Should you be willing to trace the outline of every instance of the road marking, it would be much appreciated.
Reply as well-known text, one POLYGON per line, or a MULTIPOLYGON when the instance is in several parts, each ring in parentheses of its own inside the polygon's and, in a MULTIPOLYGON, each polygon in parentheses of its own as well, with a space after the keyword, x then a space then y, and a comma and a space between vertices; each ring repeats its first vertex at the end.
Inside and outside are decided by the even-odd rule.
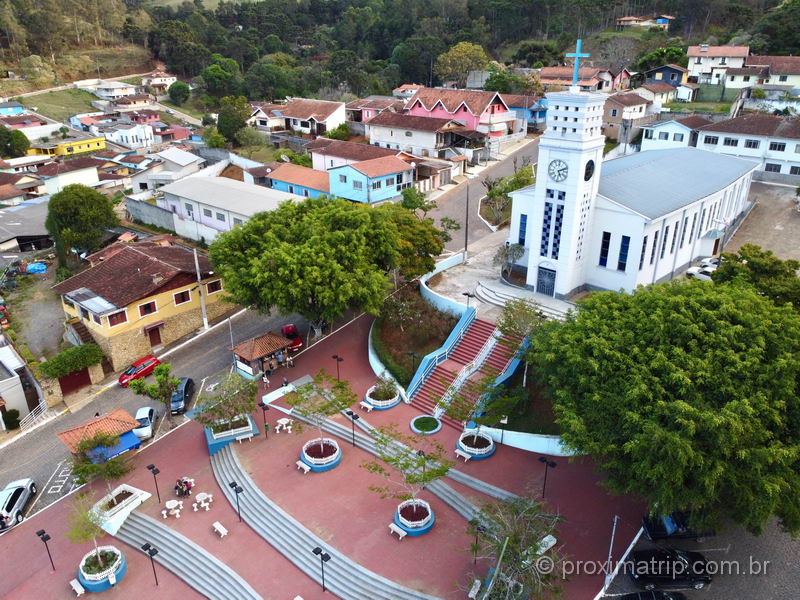
POLYGON ((205 383, 208 378, 208 375, 201 380, 201 385, 198 391, 197 396, 199 398, 201 396, 205 383))
POLYGON ((49 485, 53 478, 65 460, 61 460, 58 464, 44 486, 40 489, 34 501, 31 505, 29 509, 27 514, 31 514, 33 508, 45 492, 44 491, 49 485))
POLYGON ((71 465, 67 465, 61 468, 63 460, 55 470, 62 469, 58 474, 58 478, 55 485, 50 486, 46 493, 49 494, 61 493, 68 480, 72 475, 71 465))

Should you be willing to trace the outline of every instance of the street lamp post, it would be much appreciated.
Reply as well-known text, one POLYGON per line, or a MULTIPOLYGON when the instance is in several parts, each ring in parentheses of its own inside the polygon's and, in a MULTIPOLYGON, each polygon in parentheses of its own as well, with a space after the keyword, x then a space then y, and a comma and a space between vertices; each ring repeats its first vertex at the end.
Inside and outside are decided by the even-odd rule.
POLYGON ((154 561, 154 557, 159 553, 158 549, 154 547, 148 542, 144 543, 141 547, 142 550, 149 555, 153 572, 156 587, 158 584, 157 573, 156 571, 154 561))
MULTIPOLYGON (((421 459, 422 457, 422 475, 423 481, 424 481, 426 470, 427 458, 426 454, 423 450, 419 450, 418 449, 417 454, 421 459)), ((425 489, 425 486, 423 482, 422 489, 425 489)))
POLYGON ((419 357, 419 354, 415 352, 411 351, 412 352, 406 352, 406 355, 410 356, 412 359, 412 378, 416 371, 416 362, 419 357))
POLYGON ((47 552, 47 554, 51 564, 52 570, 55 571, 55 569, 51 554, 49 550, 49 547, 47 543, 51 538, 46 532, 45 530, 41 529, 36 532, 36 534, 41 540, 44 544, 47 552))
POLYGON ((353 448, 355 445, 355 430, 354 432, 355 422, 361 417, 355 413, 351 410, 347 410, 345 414, 351 419, 352 441, 353 448))
POLYGON ((470 191, 470 180, 468 175, 467 178, 466 198, 465 221, 465 225, 464 248, 464 264, 467 264, 468 254, 468 244, 469 222, 470 191))
POLYGON ((161 472, 158 468, 156 468, 154 464, 149 464, 146 468, 151 471, 154 478, 154 483, 157 494, 157 498, 160 505, 161 502, 160 495, 157 479, 157 475, 161 472))
POLYGON ((263 421, 265 436, 265 440, 267 439, 269 431, 266 420, 266 413, 269 409, 269 405, 262 400, 256 404, 262 409, 263 421))
POLYGON ((229 483, 229 487, 234 491, 236 497, 237 511, 239 522, 242 522, 239 499, 239 494, 243 493, 243 488, 234 481, 229 483))
POLYGON ((467 299, 467 308, 469 308, 470 304, 470 299, 475 298, 475 294, 468 292, 462 292, 462 296, 463 294, 467 299))
POLYGON ((336 369, 337 381, 341 380, 340 379, 340 370, 339 365, 344 359, 340 356, 337 354, 335 354, 331 356, 336 362, 336 369))
POLYGON ((503 445, 505 427, 508 423, 508 416, 506 415, 501 418, 499 422, 501 426, 501 439, 500 444, 503 445))
POLYGON ((549 460, 545 456, 540 456, 538 460, 545 465, 545 472, 543 485, 542 492, 542 498, 545 497, 548 469, 557 467, 557 462, 549 460))
POLYGON ((320 556, 322 589, 324 593, 326 590, 325 582, 324 565, 327 562, 331 559, 330 555, 322 550, 320 547, 315 547, 312 551, 314 555, 320 556))
MULTIPOLYGON (((197 250, 193 248, 193 253, 196 272, 197 283, 198 287, 198 292, 200 300, 201 310, 204 330, 209 329, 205 297, 203 293, 203 289, 202 278, 199 265, 197 250)), ((213 274, 213 270, 209 274, 213 274)))

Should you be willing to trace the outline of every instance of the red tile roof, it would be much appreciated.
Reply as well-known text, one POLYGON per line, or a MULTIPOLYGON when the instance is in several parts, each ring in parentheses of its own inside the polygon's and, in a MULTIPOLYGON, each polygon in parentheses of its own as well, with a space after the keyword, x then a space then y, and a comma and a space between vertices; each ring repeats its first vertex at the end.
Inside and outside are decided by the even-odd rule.
POLYGON ((652 101, 646 99, 634 93, 627 93, 623 94, 617 94, 608 97, 607 102, 613 102, 622 106, 635 106, 645 104, 652 104, 652 101))
POLYGON ((426 86, 419 84, 403 84, 393 90, 395 92, 410 90, 418 90, 426 86))
POLYGON ((800 119, 757 113, 752 113, 731 119, 698 127, 700 130, 712 132, 744 134, 777 138, 800 139, 800 119))
POLYGON ((388 99, 361 99, 352 101, 346 104, 346 108, 358 110, 359 109, 367 109, 384 110, 389 108, 398 104, 402 106, 402 102, 393 98, 388 99))
POLYGON ((119 435, 132 430, 138 426, 138 422, 128 413, 124 409, 118 408, 104 415, 94 418, 78 426, 56 434, 72 454, 76 454, 80 443, 86 439, 90 439, 99 433, 119 435))
POLYGON ((284 163, 267 175, 268 178, 325 192, 329 193, 329 176, 327 172, 289 163, 284 163))
POLYGON ((670 63, 665 66, 667 66, 677 70, 684 72, 688 72, 688 69, 681 66, 673 63, 670 63))
POLYGON ((660 94, 667 93, 676 92, 676 88, 666 83, 662 82, 657 82, 653 83, 646 83, 640 87, 656 94, 660 94))
POLYGON ((706 56, 719 57, 746 57, 749 53, 749 46, 705 46, 705 50, 702 46, 689 46, 686 54, 690 57, 706 56))
MULTIPOLYGON (((36 175, 38 174, 38 170, 36 173, 26 172, 12 173, 8 173, 0 172, 0 185, 7 185, 5 184, 16 185, 21 179, 28 178, 37 179, 36 175)), ((40 171, 45 167, 39 167, 38 169, 40 171)))
POLYGON ((151 99, 150 95, 146 94, 134 94, 132 95, 124 96, 114 101, 115 104, 122 104, 120 105, 132 104, 138 102, 146 101, 150 101, 151 99))
POLYGON ((529 108, 535 105, 541 99, 534 95, 506 94, 501 94, 501 96, 506 105, 510 107, 518 107, 529 108))
POLYGON ((41 125, 45 125, 46 121, 33 115, 22 114, 24 115, 13 115, 2 117, 0 117, 0 123, 4 124, 8 126, 13 125, 34 126, 41 125))
POLYGON ((370 178, 383 176, 412 169, 412 165, 401 159, 393 156, 370 159, 369 160, 351 164, 350 166, 370 178))
POLYGON ((369 121, 370 127, 375 126, 394 127, 403 129, 432 132, 436 132, 450 123, 452 123, 452 119, 431 117, 397 113, 385 111, 377 115, 369 121))
POLYGON ((25 195, 24 191, 10 184, 2 184, 0 187, 0 200, 7 200, 25 195))
POLYGON ((754 55, 748 57, 745 62, 745 66, 765 66, 769 68, 769 75, 796 75, 800 74, 800 56, 762 56, 754 55))
POLYGON ((238 356, 248 361, 256 360, 263 358, 280 350, 286 349, 292 343, 288 339, 282 336, 268 332, 260 336, 255 337, 240 343, 233 347, 233 352, 238 356))
POLYGON ((50 177, 83 169, 98 168, 101 164, 92 156, 87 156, 59 162, 55 162, 44 165, 37 169, 36 174, 42 176, 50 177))
POLYGON ((329 156, 333 156, 354 161, 362 161, 385 156, 396 156, 399 151, 366 144, 322 138, 318 138, 306 146, 307 150, 313 153, 323 154, 329 156))
POLYGON ((324 121, 334 113, 343 103, 337 102, 298 98, 294 98, 285 105, 272 110, 280 114, 275 116, 294 118, 305 120, 312 118, 319 122, 324 121))
POLYGON ((712 123, 712 121, 698 115, 691 115, 681 119, 677 119, 676 122, 681 124, 691 129, 696 129, 705 125, 712 123))
POLYGON ((497 99, 502 100, 497 92, 436 88, 422 88, 416 92, 407 105, 410 109, 418 102, 428 110, 433 110, 440 101, 449 113, 455 112, 463 103, 473 115, 480 115, 493 102, 497 99))
MULTIPOLYGON (((553 79, 560 80, 567 80, 572 83, 574 67, 570 66, 564 66, 562 67, 543 67, 539 73, 540 80, 549 82, 553 79)), ((592 80, 597 77, 601 70, 600 68, 580 67, 578 75, 579 82, 592 80)))

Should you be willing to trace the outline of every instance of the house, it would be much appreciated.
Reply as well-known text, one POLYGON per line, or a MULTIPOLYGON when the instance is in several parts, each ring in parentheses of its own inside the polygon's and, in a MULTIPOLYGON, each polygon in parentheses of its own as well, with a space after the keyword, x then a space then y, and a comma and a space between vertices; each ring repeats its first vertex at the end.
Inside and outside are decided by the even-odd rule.
POLYGON ((0 172, 9 173, 34 172, 40 166, 52 162, 54 159, 48 156, 34 155, 23 156, 23 157, 0 159, 0 172))
POLYGON ((725 80, 725 73, 728 68, 739 68, 743 67, 750 51, 748 46, 711 46, 707 44, 702 44, 698 46, 690 46, 687 50, 689 75, 689 82, 704 84, 723 84, 725 80))
POLYGON ((475 147, 474 140, 485 141, 486 134, 467 128, 452 118, 441 118, 385 111, 372 119, 368 124, 370 144, 424 157, 445 158, 449 155, 456 155, 457 151, 448 150, 462 146, 475 147))
POLYGON ((205 161, 203 158, 189 152, 174 147, 157 153, 154 155, 158 160, 149 164, 131 178, 134 192, 153 190, 166 184, 174 182, 200 170, 205 161))
POLYGON ((253 110, 247 124, 257 127, 259 129, 269 131, 286 129, 286 123, 284 118, 273 113, 273 110, 281 109, 284 105, 280 104, 265 102, 250 102, 250 105, 253 110))
POLYGON ((177 77, 162 71, 156 70, 142 77, 141 82, 143 86, 152 90, 154 94, 161 95, 166 94, 170 86, 177 81, 177 77))
POLYGON ((404 101, 409 100, 421 89, 425 88, 425 85, 415 84, 403 84, 393 90, 393 95, 394 97, 404 101))
POLYGON ((53 241, 45 225, 48 209, 49 197, 45 197, 26 200, 19 204, 0 210, 0 252, 25 252, 53 247, 53 241))
POLYGON ((14 101, 8 101, 6 102, 0 102, 0 116, 5 116, 20 115, 25 112, 25 107, 21 103, 14 101))
POLYGON ((762 56, 754 55, 746 57, 745 66, 739 69, 727 69, 725 81, 726 87, 739 88, 766 85, 775 85, 788 86, 790 90, 800 90, 800 57, 794 56, 762 56))
POLYGON ((20 419, 26 416, 39 405, 39 396, 31 382, 32 377, 29 373, 24 361, 11 345, 2 345, 0 349, 0 430, 7 430, 3 417, 4 413, 9 410, 15 409, 19 411, 20 419), (30 390, 26 395, 26 388, 30 390))
POLYGON ((139 448, 141 441, 132 431, 140 425, 137 420, 122 408, 118 408, 108 413, 94 417, 77 426, 58 433, 57 436, 73 455, 78 454, 80 445, 83 441, 92 439, 99 434, 109 435, 118 438, 119 442, 116 446, 109 448, 104 452, 97 452, 97 458, 92 458, 92 462, 104 462, 133 449, 139 448))
POLYGON ((0 117, 0 124, 10 130, 20 129, 30 127, 37 127, 47 125, 47 121, 38 116, 27 114, 21 114, 19 115, 13 115, 2 117, 0 117))
POLYGON ((599 75, 602 79, 605 75, 606 72, 610 77, 611 88, 607 91, 621 91, 630 89, 631 72, 625 67, 617 68, 619 67, 610 67, 601 71, 599 75))
POLYGON ((131 123, 140 124, 148 124, 160 121, 161 116, 158 111, 150 109, 143 109, 139 110, 127 111, 120 115, 131 123))
POLYGON ((0 208, 18 205, 24 201, 26 197, 26 192, 15 186, 10 184, 0 184, 0 208))
POLYGON ((800 184, 800 120, 793 118, 757 113, 751 113, 731 119, 698 127, 699 138, 696 147, 712 152, 740 157, 754 163, 759 171, 759 178, 795 185, 800 184))
POLYGON ((335 140, 321 137, 309 143, 306 147, 312 158, 313 169, 323 171, 346 164, 387 156, 396 156, 401 153, 396 150, 370 145, 346 141, 335 140))
POLYGON ((187 127, 166 124, 162 122, 156 121, 150 123, 150 127, 152 127, 155 144, 160 145, 187 139, 191 136, 191 129, 187 127))
POLYGON ((152 156, 148 156, 136 154, 123 154, 113 159, 122 166, 135 171, 141 171, 147 168, 151 164, 158 160, 152 156))
POLYGON ((676 90, 676 95, 675 100, 683 102, 692 102, 695 100, 699 84, 688 82, 679 85, 676 90))
MULTIPOLYGON (((546 92, 554 87, 558 89, 572 85, 574 68, 571 66, 564 66, 562 67, 544 67, 539 70, 539 78, 546 92)), ((590 67, 579 67, 578 80, 579 88, 583 91, 597 91, 602 89, 611 90, 611 82, 600 78, 600 73, 602 69, 590 67)))
POLYGON ((25 171, 10 173, 0 173, 0 185, 11 185, 17 188, 24 193, 29 194, 40 194, 45 193, 44 183, 37 173, 25 171))
POLYGON ((112 126, 98 128, 98 132, 102 134, 109 142, 132 149, 146 148, 152 146, 155 142, 153 127, 147 124, 124 123, 120 123, 112 126))
POLYGON ((138 89, 137 86, 120 81, 109 81, 98 79, 86 80, 75 82, 74 86, 89 92, 104 100, 113 101, 117 100, 123 97, 136 94, 138 89))
POLYGON ((399 158, 390 156, 372 159, 360 162, 333 168, 328 171, 330 178, 330 192, 332 196, 344 198, 356 202, 372 204, 399 196, 403 189, 411 187, 414 181, 414 163, 409 163, 399 158))
POLYGON ((545 133, 539 138, 538 177, 534 185, 512 192, 512 211, 508 242, 524 246, 524 253, 515 266, 528 288, 545 295, 567 298, 586 290, 608 290, 633 292, 637 286, 674 279, 697 257, 714 254, 751 207, 748 197, 755 164, 735 157, 714 154, 691 147, 640 152, 603 162, 604 137, 594 118, 608 101, 606 94, 575 91, 548 93, 549 106, 545 133), (577 118, 573 128, 577 131, 566 131, 562 124, 566 118, 577 118))
POLYGON ((646 29, 656 28, 668 30, 671 22, 676 18, 674 16, 663 14, 659 14, 646 17, 627 16, 621 17, 616 19, 616 27, 619 31, 635 27, 648 28, 646 29))
POLYGON ((286 104, 271 110, 274 115, 283 119, 285 129, 299 132, 310 135, 319 136, 345 123, 346 119, 345 103, 298 98, 292 98, 286 104))
POLYGON ((106 141, 104 136, 85 133, 80 133, 76 132, 67 135, 67 137, 55 139, 51 141, 32 144, 28 151, 28 155, 67 156, 76 155, 105 149, 106 145, 106 141))
POLYGON ((624 143, 630 143, 637 135, 641 126, 656 118, 648 109, 652 102, 635 93, 622 93, 608 96, 604 108, 602 131, 606 137, 624 143))
POLYGON ((645 79, 645 83, 649 84, 660 83, 666 83, 675 88, 688 81, 688 69, 674 64, 666 64, 661 66, 644 71, 645 79))
POLYGON ((274 190, 305 197, 317 198, 321 196, 326 196, 330 194, 329 177, 327 172, 289 163, 283 163, 267 175, 268 186, 274 190))
POLYGON ((120 370, 135 360, 198 329, 203 323, 200 298, 202 293, 208 320, 214 321, 231 307, 221 300, 224 285, 205 255, 197 256, 199 270, 195 266, 195 256, 191 250, 162 240, 154 242, 115 243, 98 253, 102 261, 86 257, 93 266, 53 286, 54 291, 60 295, 69 326, 73 328, 80 322, 87 329, 91 337, 103 350, 115 370, 120 370))
POLYGON ((641 151, 696 146, 698 128, 711 123, 711 121, 695 114, 684 118, 652 122, 642 126, 643 133, 641 144, 641 151))
POLYGON ((660 112, 662 106, 674 101, 676 97, 677 91, 676 87, 664 82, 658 82, 656 83, 647 83, 633 90, 633 92, 650 101, 653 103, 653 108, 656 112, 660 112))
POLYGON ((92 187, 100 181, 98 170, 99 163, 95 158, 88 156, 64 161, 58 161, 42 166, 35 173, 44 180, 46 192, 51 195, 59 192, 66 186, 72 184, 80 184, 92 187))
POLYGON ((526 130, 536 130, 539 126, 545 122, 547 106, 547 98, 530 95, 501 94, 503 100, 510 110, 514 111, 517 118, 523 120, 526 126, 526 130))
POLYGON ((404 104, 393 97, 377 96, 369 96, 369 97, 349 102, 345 106, 347 121, 358 122, 367 122, 377 115, 386 110, 402 110, 404 104))
POLYGON ((222 232, 231 230, 235 225, 243 223, 257 213, 273 210, 283 201, 300 199, 299 195, 281 192, 223 177, 208 177, 195 176, 185 178, 160 188, 163 195, 157 199, 157 205, 173 212, 174 228, 178 234, 191 239, 211 242, 222 232))
POLYGON ((124 96, 113 101, 114 106, 121 109, 125 109, 139 107, 143 107, 151 105, 153 101, 152 97, 148 94, 134 94, 130 95, 124 96))

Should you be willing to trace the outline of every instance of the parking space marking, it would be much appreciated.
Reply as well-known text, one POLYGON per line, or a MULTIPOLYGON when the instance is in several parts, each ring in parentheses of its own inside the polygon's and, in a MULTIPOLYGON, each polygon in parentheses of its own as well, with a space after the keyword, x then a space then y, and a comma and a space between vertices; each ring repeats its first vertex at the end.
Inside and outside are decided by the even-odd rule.
POLYGON ((48 487, 53 479, 62 467, 64 460, 61 460, 57 465, 53 472, 48 479, 44 486, 40 490, 27 512, 28 515, 32 514, 33 509, 48 487))

